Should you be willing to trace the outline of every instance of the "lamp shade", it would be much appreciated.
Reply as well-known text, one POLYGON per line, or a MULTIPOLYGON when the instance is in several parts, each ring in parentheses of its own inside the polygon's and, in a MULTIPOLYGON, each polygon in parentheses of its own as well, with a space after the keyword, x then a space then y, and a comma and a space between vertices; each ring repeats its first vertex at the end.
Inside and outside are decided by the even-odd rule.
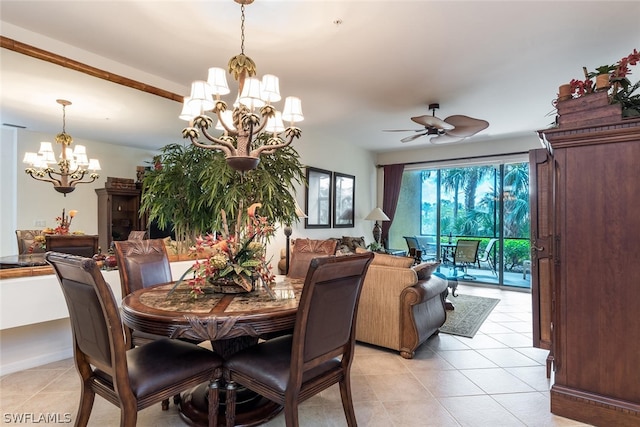
POLYGON ((304 117, 302 113, 301 103, 300 99, 296 97, 290 96, 285 99, 284 109, 282 113, 282 120, 293 123, 303 121, 304 117))
POLYGON ((295 203, 295 212, 297 217, 300 218, 307 218, 307 216, 306 214, 298 204, 296 200, 295 203))
POLYGON ((378 207, 377 207, 371 211, 364 219, 366 220, 381 221, 388 221, 390 220, 388 216, 378 207))

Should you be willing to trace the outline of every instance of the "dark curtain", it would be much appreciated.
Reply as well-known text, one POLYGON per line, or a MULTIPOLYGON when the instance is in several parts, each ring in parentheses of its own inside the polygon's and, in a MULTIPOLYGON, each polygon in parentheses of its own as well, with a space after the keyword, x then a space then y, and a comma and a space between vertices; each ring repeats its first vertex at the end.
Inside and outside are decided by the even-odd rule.
POLYGON ((390 219, 390 221, 382 221, 382 241, 385 247, 388 248, 388 240, 389 230, 392 224, 395 215, 401 187, 402 177, 404 169, 404 164, 396 164, 392 165, 384 165, 383 210, 383 211, 390 219))

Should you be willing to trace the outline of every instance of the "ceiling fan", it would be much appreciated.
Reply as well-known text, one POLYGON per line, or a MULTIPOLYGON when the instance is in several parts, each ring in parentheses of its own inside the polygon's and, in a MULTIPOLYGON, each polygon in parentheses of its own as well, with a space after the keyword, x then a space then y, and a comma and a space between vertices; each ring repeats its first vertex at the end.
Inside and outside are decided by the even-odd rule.
POLYGON ((412 121, 423 126, 423 129, 387 130, 393 132, 404 132, 411 131, 420 133, 400 139, 403 143, 412 141, 426 135, 434 135, 430 138, 430 142, 436 144, 457 142, 474 135, 488 127, 489 123, 484 120, 472 118, 464 115, 456 115, 450 116, 443 120, 435 116, 435 110, 440 108, 438 103, 431 103, 428 108, 432 111, 432 115, 426 115, 411 117, 412 121))

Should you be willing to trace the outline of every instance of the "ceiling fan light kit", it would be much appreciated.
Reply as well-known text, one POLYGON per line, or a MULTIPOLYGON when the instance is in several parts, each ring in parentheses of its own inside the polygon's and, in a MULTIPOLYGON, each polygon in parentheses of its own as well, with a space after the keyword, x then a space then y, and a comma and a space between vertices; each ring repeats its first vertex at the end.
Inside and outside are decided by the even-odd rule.
POLYGON ((424 129, 406 130, 389 130, 392 131, 411 131, 420 133, 400 139, 403 143, 412 141, 426 135, 431 135, 430 142, 434 144, 440 144, 458 142, 472 136, 488 127, 489 123, 484 120, 472 118, 464 115, 456 115, 450 116, 443 120, 435 116, 435 111, 440 107, 439 103, 431 103, 428 108, 432 111, 432 115, 426 115, 411 117, 412 121, 420 125, 424 126, 424 129))

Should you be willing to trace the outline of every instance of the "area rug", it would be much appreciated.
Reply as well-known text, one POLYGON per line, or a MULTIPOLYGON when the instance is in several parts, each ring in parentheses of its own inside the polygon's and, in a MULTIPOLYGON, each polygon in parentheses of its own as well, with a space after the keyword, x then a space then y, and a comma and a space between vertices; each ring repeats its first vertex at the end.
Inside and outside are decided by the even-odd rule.
POLYGON ((459 295, 456 297, 449 296, 449 301, 454 305, 454 310, 447 310, 447 318, 443 326, 440 327, 440 332, 444 333, 472 338, 477 332, 491 312, 500 301, 499 299, 466 295, 459 295))

